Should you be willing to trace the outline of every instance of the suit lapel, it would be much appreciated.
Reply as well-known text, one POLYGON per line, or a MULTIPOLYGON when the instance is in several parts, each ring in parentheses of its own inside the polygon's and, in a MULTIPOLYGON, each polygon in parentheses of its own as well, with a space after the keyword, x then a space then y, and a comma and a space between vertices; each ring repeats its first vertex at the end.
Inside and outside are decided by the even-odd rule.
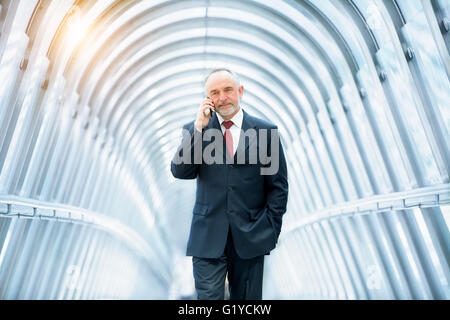
POLYGON ((213 115, 210 120, 208 124, 207 128, 212 128, 216 129, 221 130, 221 129, 218 118, 216 112, 213 112, 213 115))
POLYGON ((249 129, 256 129, 256 126, 251 116, 243 110, 243 120, 241 128, 239 142, 238 147, 234 155, 234 162, 237 163, 237 157, 238 153, 240 153, 244 152, 245 156, 245 160, 249 160, 247 152, 248 147, 257 141, 255 140, 257 140, 255 135, 249 135, 247 139, 244 134, 246 131, 247 133, 249 129))

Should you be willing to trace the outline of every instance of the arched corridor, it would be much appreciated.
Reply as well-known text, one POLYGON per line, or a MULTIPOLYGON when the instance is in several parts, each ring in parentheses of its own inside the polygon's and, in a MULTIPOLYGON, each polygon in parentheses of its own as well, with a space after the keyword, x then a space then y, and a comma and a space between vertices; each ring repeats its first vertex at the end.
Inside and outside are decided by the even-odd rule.
POLYGON ((241 107, 249 113, 278 125, 289 171, 289 200, 278 245, 266 260, 263 299, 449 299, 450 201, 450 0, 444 0, 132 0, 0 0, 0 299, 190 299, 194 294, 191 259, 184 257, 195 195, 195 180, 175 180, 170 171, 170 162, 179 143, 182 125, 193 120, 204 94, 203 81, 208 72, 220 66, 237 72, 245 89, 241 107))

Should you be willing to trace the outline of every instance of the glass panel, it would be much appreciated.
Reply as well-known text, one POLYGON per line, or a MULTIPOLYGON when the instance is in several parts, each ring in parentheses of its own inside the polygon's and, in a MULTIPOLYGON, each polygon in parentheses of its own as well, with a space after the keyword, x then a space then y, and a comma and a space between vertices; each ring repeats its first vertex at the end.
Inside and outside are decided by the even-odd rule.
POLYGON ((416 184, 412 170, 404 147, 398 132, 396 124, 380 86, 378 89, 379 84, 378 79, 374 78, 369 70, 365 67, 358 71, 357 77, 369 90, 366 91, 368 103, 371 107, 372 115, 378 128, 378 133, 383 139, 383 145, 385 149, 386 155, 385 159, 390 162, 392 169, 389 173, 389 178, 395 180, 400 190, 409 189, 416 184))
POLYGON ((410 139, 410 143, 414 146, 412 150, 421 170, 424 174, 427 184, 439 183, 441 181, 439 172, 425 132, 415 104, 416 103, 410 93, 415 90, 409 81, 410 78, 404 73, 408 70, 401 69, 403 68, 398 61, 398 57, 394 51, 390 48, 384 47, 377 52, 377 57, 387 73, 387 78, 396 103, 397 109, 400 114, 403 123, 410 139), (420 153, 416 152, 420 149, 420 153))
POLYGON ((344 200, 340 185, 335 174, 334 168, 332 166, 329 158, 329 154, 324 143, 323 138, 315 119, 311 119, 308 124, 308 128, 312 138, 315 149, 323 171, 326 177, 326 181, 330 192, 331 201, 334 203, 338 202, 343 202, 344 200))
MULTIPOLYGON (((320 192, 317 185, 316 180, 315 180, 310 167, 310 163, 308 161, 304 152, 303 147, 299 140, 295 140, 293 143, 294 146, 298 146, 300 148, 296 148, 298 156, 300 159, 300 166, 305 175, 306 181, 305 181, 307 186, 305 190, 310 190, 311 198, 313 201, 311 204, 314 211, 319 209, 323 207, 323 203, 320 192)), ((310 214, 313 211, 309 211, 310 214)))
POLYGON ((359 197, 373 195, 373 191, 359 151, 356 144, 353 134, 350 128, 346 114, 344 112, 340 102, 330 100, 329 105, 336 116, 336 128, 339 133, 338 139, 345 148, 347 161, 351 164, 350 170, 354 181, 357 183, 356 188, 359 197))
POLYGON ((411 231, 406 220, 407 218, 405 211, 394 211, 392 212, 386 212, 385 215, 389 222, 387 225, 391 237, 395 239, 394 244, 397 254, 401 262, 401 265, 406 276, 413 299, 432 299, 431 293, 424 277, 420 261, 414 242, 414 235, 411 234, 411 231))
POLYGON ((449 229, 450 231, 450 206, 446 205, 447 206, 441 206, 440 208, 446 223, 448 231, 449 229))
MULTIPOLYGON (((13 34, 12 34, 8 40, 6 48, 1 60, 0 65, 0 124, 0 164, 3 164, 3 160, 6 156, 7 150, 8 149, 5 145, 5 141, 7 130, 10 124, 14 109, 9 107, 11 104, 11 99, 14 95, 14 88, 20 69, 20 64, 29 40, 25 34, 18 32, 13 34)), ((1 185, 1 188, 5 188, 5 185, 1 185)))
POLYGON ((382 214, 367 215, 367 220, 372 229, 373 238, 376 242, 381 261, 382 261, 385 269, 384 276, 385 280, 390 286, 394 296, 392 297, 395 299, 411 299, 412 297, 409 291, 405 277, 400 267, 401 265, 400 261, 397 256, 391 239, 385 225, 385 221, 382 214))
POLYGON ((357 198, 357 194, 348 168, 341 150, 339 141, 338 141, 336 136, 331 122, 328 113, 322 110, 318 113, 318 118, 329 148, 330 148, 330 153, 333 158, 335 167, 340 178, 341 184, 344 188, 346 201, 352 200, 357 198))
MULTIPOLYGON (((438 51, 428 26, 425 16, 422 14, 415 16, 414 20, 405 24, 402 29, 406 42, 413 49, 414 55, 412 63, 416 65, 418 69, 420 78, 420 84, 425 87, 423 92, 427 101, 431 106, 431 110, 425 110, 429 112, 435 111, 435 116, 431 118, 436 120, 438 124, 432 123, 423 123, 436 129, 441 128, 443 137, 443 146, 450 149, 450 109, 447 102, 450 101, 450 83, 446 73, 444 64, 440 58, 438 51), (443 125, 438 125, 442 122, 443 125)), ((433 182, 447 181, 448 177, 448 172, 443 172, 442 179, 433 182)), ((422 117, 426 118, 426 112, 422 117)), ((430 127, 428 131, 433 130, 430 127)), ((440 167, 444 167, 443 163, 440 167)), ((429 135, 433 134, 430 131, 429 135)), ((429 140, 433 139, 430 136, 429 140)))
POLYGON ((8 187, 10 193, 15 194, 19 193, 21 181, 20 179, 22 173, 22 180, 24 171, 28 167, 29 155, 30 144, 34 143, 33 134, 32 129, 36 120, 36 110, 42 84, 45 78, 45 74, 49 65, 49 60, 44 57, 37 60, 35 66, 30 66, 22 82, 22 86, 18 93, 18 97, 13 108, 16 108, 20 110, 10 144, 7 157, 5 159, 4 168, 9 174, 5 174, 0 181, 7 189, 8 187))
POLYGON ((14 270, 11 274, 7 282, 9 284, 3 283, 1 285, 7 288, 6 293, 3 297, 5 299, 13 299, 16 297, 20 296, 19 290, 28 284, 24 280, 29 270, 29 266, 35 263, 34 259, 37 250, 36 245, 35 239, 39 229, 40 222, 37 220, 28 220, 29 226, 25 241, 24 241, 22 254, 15 259, 16 266, 14 270))
POLYGON ((316 286, 318 293, 317 295, 323 298, 328 297, 327 287, 325 283, 325 278, 322 274, 322 268, 320 262, 318 249, 315 248, 312 239, 312 234, 308 228, 303 228, 299 231, 303 239, 304 246, 306 250, 308 258, 312 265, 313 266, 312 271, 312 275, 316 280, 314 284, 316 286))
POLYGON ((356 296, 353 290, 351 281, 346 264, 344 261, 344 258, 342 254, 342 246, 334 235, 332 228, 330 226, 330 222, 326 220, 320 223, 323 230, 327 239, 327 242, 330 248, 330 253, 333 257, 333 268, 336 267, 336 272, 334 276, 335 281, 339 281, 339 287, 338 285, 340 299, 356 299, 356 296))
POLYGON ((313 177, 317 183, 319 190, 321 199, 324 201, 323 205, 327 206, 332 204, 329 187, 328 186, 318 159, 315 151, 312 144, 308 133, 303 131, 300 135, 301 140, 306 152, 305 151, 308 161, 312 168, 313 177))
POLYGON ((436 276, 436 286, 437 294, 442 295, 438 298, 449 299, 450 287, 448 282, 449 274, 448 262, 444 252, 438 252, 437 244, 435 244, 432 238, 437 232, 428 224, 426 222, 424 215, 434 213, 429 209, 412 209, 414 217, 424 243, 425 249, 424 251, 430 256, 424 257, 427 263, 430 263, 431 267, 430 273, 436 276))
POLYGON ((342 251, 343 255, 343 261, 349 273, 349 279, 350 279, 353 291, 353 295, 351 297, 354 299, 368 299, 367 291, 365 287, 364 282, 363 276, 359 270, 358 262, 351 244, 353 243, 354 238, 352 233, 347 233, 345 229, 345 222, 343 220, 348 218, 339 218, 330 222, 330 227, 334 232, 336 236, 339 246, 342 251))
POLYGON ((370 187, 375 189, 377 193, 385 193, 392 190, 392 186, 378 148, 378 145, 374 137, 372 126, 368 120, 367 115, 362 105, 358 93, 353 91, 349 84, 344 84, 340 90, 342 96, 348 108, 348 115, 352 117, 354 127, 358 130, 355 134, 355 139, 359 141, 359 145, 366 161, 368 162, 364 168, 372 178, 375 185, 370 187))

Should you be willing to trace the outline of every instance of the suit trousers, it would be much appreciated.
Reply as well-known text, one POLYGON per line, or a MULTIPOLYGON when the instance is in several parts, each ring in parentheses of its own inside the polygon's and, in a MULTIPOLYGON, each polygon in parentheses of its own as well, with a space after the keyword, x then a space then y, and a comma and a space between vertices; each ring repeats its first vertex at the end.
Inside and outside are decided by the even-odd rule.
POLYGON ((207 258, 193 257, 193 271, 197 296, 198 300, 223 300, 225 295, 225 277, 228 276, 228 287, 230 300, 262 300, 262 294, 263 273, 264 261, 264 255, 249 259, 243 259, 238 256, 233 243, 231 231, 229 228, 226 246, 223 254, 218 258, 207 258))

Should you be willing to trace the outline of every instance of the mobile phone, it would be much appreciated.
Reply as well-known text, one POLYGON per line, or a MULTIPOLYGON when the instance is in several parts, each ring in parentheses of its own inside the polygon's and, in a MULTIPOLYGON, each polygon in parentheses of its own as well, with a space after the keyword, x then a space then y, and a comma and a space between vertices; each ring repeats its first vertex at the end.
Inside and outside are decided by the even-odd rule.
MULTIPOLYGON (((211 110, 212 109, 207 108, 209 109, 207 109, 204 111, 204 115, 207 116, 210 114, 211 110)), ((211 98, 207 96, 208 99, 212 99, 211 98)), ((214 101, 213 103, 213 108, 214 106, 214 101)))

